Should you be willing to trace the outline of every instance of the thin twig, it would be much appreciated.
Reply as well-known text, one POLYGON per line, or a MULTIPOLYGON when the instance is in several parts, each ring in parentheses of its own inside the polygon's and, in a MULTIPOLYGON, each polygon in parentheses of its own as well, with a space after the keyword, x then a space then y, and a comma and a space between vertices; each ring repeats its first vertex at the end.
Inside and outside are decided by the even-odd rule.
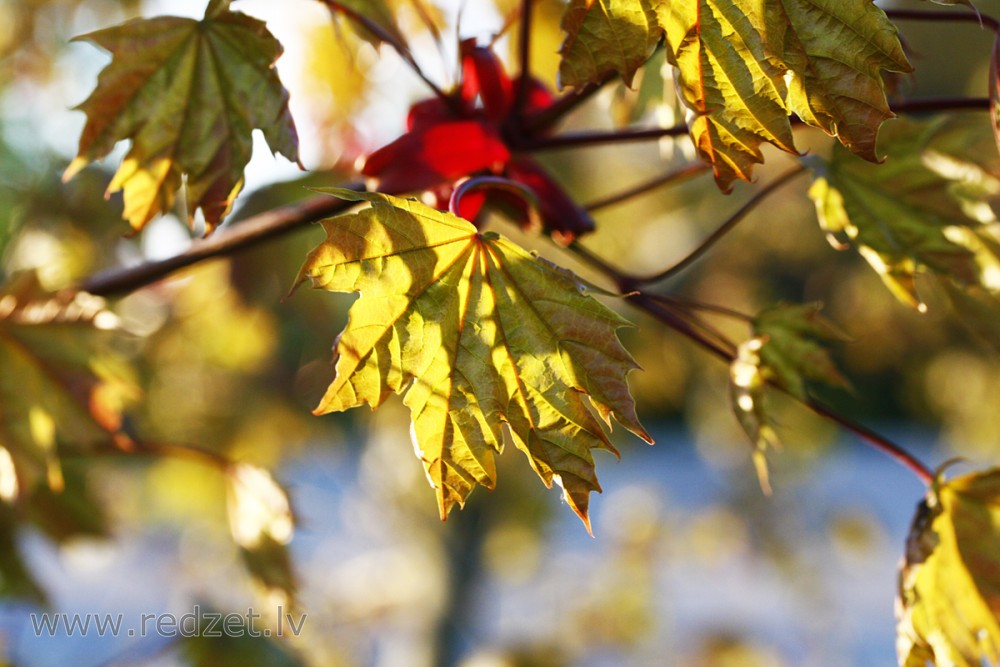
POLYGON ((870 429, 845 417, 817 400, 810 398, 805 403, 813 412, 831 420, 854 433, 869 444, 885 453, 912 471, 925 485, 929 486, 934 482, 935 476, 932 470, 922 462, 899 445, 870 429))
POLYGON ((704 163, 698 162, 683 166, 679 168, 661 175, 621 192, 613 194, 586 204, 584 208, 590 212, 615 205, 663 186, 680 182, 707 171, 709 167, 704 163))
POLYGON ((532 8, 533 0, 522 0, 519 50, 520 72, 512 113, 515 118, 521 118, 528 99, 531 80, 531 68, 530 64, 531 52, 532 8))
MULTIPOLYGON (((929 486, 934 482, 934 473, 921 461, 902 447, 884 436, 863 425, 847 418, 815 399, 810 398, 802 403, 816 414, 831 420, 853 433, 865 442, 886 454, 911 471, 920 481, 929 486)), ((641 293, 631 296, 629 301, 699 345, 724 361, 731 363, 734 356, 717 343, 708 339, 674 313, 660 305, 648 295, 641 293)), ((788 392, 772 383, 774 387, 789 395, 788 392)))
POLYGON ((336 0, 317 0, 327 6, 334 15, 340 14, 357 23, 379 40, 391 46, 417 76, 431 89, 436 96, 450 106, 455 104, 454 97, 446 93, 424 73, 407 46, 382 27, 364 15, 336 0))
POLYGON ((975 110, 988 110, 991 105, 990 99, 985 97, 961 97, 957 98, 933 98, 904 100, 895 102, 891 105, 893 111, 897 113, 919 113, 949 111, 975 110))
POLYGON ((804 166, 798 165, 778 177, 756 192, 753 196, 689 254, 670 267, 656 274, 639 279, 639 284, 649 284, 665 280, 684 270, 702 256, 720 240, 724 237, 767 197, 780 187, 807 170, 804 166))
MULTIPOLYGON (((232 226, 224 228, 212 236, 193 243, 189 249, 177 255, 159 261, 149 262, 132 267, 112 270, 91 276, 83 281, 81 289, 96 295, 107 296, 123 294, 151 284, 180 269, 211 258, 229 255, 237 251, 254 246, 344 210, 354 204, 329 196, 323 195, 314 197, 297 204, 275 209, 252 217, 232 226)), ((363 190, 362 185, 356 183, 346 186, 352 189, 363 190)))
POLYGON ((888 9, 884 11, 891 20, 909 20, 935 22, 972 22, 996 32, 1000 32, 1000 21, 988 15, 982 14, 977 11, 972 13, 964 11, 946 10, 922 10, 900 9, 888 9))
MULTIPOLYGON (((630 304, 645 312, 687 338, 726 363, 731 364, 735 356, 730 342, 719 336, 723 340, 716 340, 698 329, 698 323, 694 323, 664 302, 662 297, 639 290, 623 294, 630 304)), ((853 433, 863 441, 889 456, 908 469, 927 486, 933 483, 934 475, 930 468, 899 445, 867 427, 847 418, 815 399, 809 398, 801 403, 818 415, 831 420, 853 433)), ((621 283, 624 274, 577 244, 569 245, 569 250, 591 265, 621 283)), ((795 398, 781 387, 771 383, 773 387, 795 398)))
POLYGON ((527 140, 523 146, 518 146, 523 150, 546 150, 558 148, 581 147, 612 143, 621 143, 635 141, 646 141, 687 134, 689 128, 684 124, 663 128, 629 128, 605 131, 593 131, 566 133, 550 137, 537 137, 527 140))
POLYGON ((691 311, 698 311, 711 313, 726 317, 748 323, 752 322, 753 317, 743 312, 722 306, 697 301, 674 295, 652 295, 656 298, 673 306, 685 309, 691 311))

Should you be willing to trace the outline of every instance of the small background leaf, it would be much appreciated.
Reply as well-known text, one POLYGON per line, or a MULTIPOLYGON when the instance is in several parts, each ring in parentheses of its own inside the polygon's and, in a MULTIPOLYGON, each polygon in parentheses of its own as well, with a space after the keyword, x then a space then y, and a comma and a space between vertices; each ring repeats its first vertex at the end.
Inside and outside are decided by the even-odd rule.
POLYGON ((738 347, 736 356, 730 367, 730 394, 734 411, 741 426, 754 445, 754 461, 761 487, 766 493, 770 492, 765 455, 766 449, 780 445, 768 404, 768 384, 772 383, 800 400, 808 400, 806 381, 813 381, 836 387, 849 388, 849 383, 839 371, 830 356, 825 344, 847 340, 846 335, 820 314, 820 304, 787 305, 781 304, 762 311, 753 321, 753 336, 738 347))

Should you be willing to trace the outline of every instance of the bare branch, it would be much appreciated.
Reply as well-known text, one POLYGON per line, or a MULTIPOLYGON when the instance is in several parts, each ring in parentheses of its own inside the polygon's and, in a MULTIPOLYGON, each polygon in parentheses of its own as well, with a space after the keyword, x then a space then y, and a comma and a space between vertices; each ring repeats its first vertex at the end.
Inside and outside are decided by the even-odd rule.
MULTIPOLYGON (((297 204, 275 209, 247 219, 235 225, 226 227, 210 237, 194 242, 188 250, 172 257, 127 268, 111 270, 89 277, 82 282, 81 289, 96 295, 107 296, 123 294, 151 284, 180 269, 211 258, 229 255, 237 251, 257 245, 344 210, 354 204, 330 196, 320 195, 297 204)), ((363 190, 363 185, 355 183, 347 186, 352 189, 363 190)))

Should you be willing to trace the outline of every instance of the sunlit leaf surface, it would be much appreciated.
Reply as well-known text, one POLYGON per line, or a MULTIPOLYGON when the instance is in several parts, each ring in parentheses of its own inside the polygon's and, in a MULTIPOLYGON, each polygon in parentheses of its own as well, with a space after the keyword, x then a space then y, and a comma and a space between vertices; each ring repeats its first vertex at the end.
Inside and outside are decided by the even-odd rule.
POLYGON ((369 209, 323 222, 328 238, 310 254, 299 276, 321 289, 363 294, 350 310, 349 323, 336 344, 336 376, 315 412, 341 411, 364 404, 376 408, 392 393, 404 393, 412 418, 416 450, 437 493, 442 518, 478 484, 492 488, 496 477, 494 455, 502 449, 504 423, 545 484, 559 483, 569 504, 586 523, 589 492, 599 490, 591 450, 615 451, 590 405, 607 421, 610 415, 643 439, 650 439, 637 419, 625 377, 636 365, 617 339, 616 330, 628 323, 591 297, 576 276, 538 258, 493 233, 480 233, 467 221, 414 202, 383 195, 331 190, 337 197, 371 202, 369 209))

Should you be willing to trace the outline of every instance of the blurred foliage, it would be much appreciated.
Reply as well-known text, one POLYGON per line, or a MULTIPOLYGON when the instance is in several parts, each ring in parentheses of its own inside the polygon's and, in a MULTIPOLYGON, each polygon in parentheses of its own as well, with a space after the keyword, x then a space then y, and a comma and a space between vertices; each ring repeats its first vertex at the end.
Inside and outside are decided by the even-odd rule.
MULTIPOLYGON (((817 455, 833 443, 833 429, 778 395, 769 408, 785 448, 775 460, 775 498, 765 504, 753 483, 745 438, 726 409, 729 386, 725 367, 622 303, 609 304, 639 325, 622 336, 644 371, 629 377, 640 415, 651 423, 685 424, 702 458, 728 489, 721 500, 692 515, 678 508, 666 485, 622 481, 594 502, 597 543, 585 549, 557 530, 557 494, 542 490, 511 455, 498 459, 498 488, 470 495, 466 508, 441 525, 409 446, 404 414, 315 418, 309 414, 331 379, 330 343, 343 327, 351 299, 302 290, 285 298, 308 251, 322 239, 322 229, 312 227, 225 259, 202 264, 107 304, 121 324, 105 344, 141 400, 129 406, 117 431, 135 448, 100 447, 101 455, 60 445, 61 488, 52 484, 44 456, 27 464, 10 449, 20 488, 17 502, 0 501, 0 596, 42 604, 53 576, 43 554, 57 553, 65 568, 95 540, 148 540, 171 564, 147 577, 168 582, 184 600, 208 598, 220 610, 296 604, 310 613, 303 636, 271 641, 193 639, 174 647, 189 664, 585 665, 589 656, 608 664, 661 664, 664 646, 685 645, 679 664, 713 666, 802 664, 775 638, 720 621, 674 637, 674 606, 658 597, 663 577, 697 567, 724 583, 724 572, 754 557, 813 604, 820 622, 834 623, 824 612, 810 549, 831 549, 846 573, 886 540, 867 506, 822 515, 823 532, 808 530, 792 491, 806 478, 817 455), (272 471, 251 502, 232 498, 237 465, 272 471), (339 528, 332 536, 303 519, 290 534, 285 523, 309 512, 339 528)), ((701 261, 660 287, 661 293, 753 314, 776 302, 824 302, 823 314, 851 339, 828 353, 854 391, 816 387, 815 394, 862 421, 904 421, 939 432, 951 451, 978 458, 997 457, 1000 419, 993 408, 1000 382, 994 295, 916 276, 926 315, 898 302, 859 255, 830 251, 802 178, 774 193, 701 261), (973 325, 971 334, 950 311, 952 307, 973 325)), ((138 0, 6 0, 0 8, 0 273, 6 293, 23 272, 36 272, 43 293, 55 295, 97 271, 182 251, 183 223, 167 214, 138 237, 122 238, 121 199, 103 200, 111 172, 98 164, 64 185, 58 178, 73 155, 43 129, 82 125, 76 81, 80 71, 65 44, 76 33, 120 22, 144 9, 138 0), (59 103, 25 112, 23 99, 57 99, 59 103)), ((234 2, 268 23, 286 47, 305 45, 298 76, 285 76, 303 142, 324 170, 240 196, 230 227, 258 212, 309 197, 308 187, 330 187, 351 179, 353 158, 402 132, 407 105, 424 93, 390 52, 320 10, 297 22, 291 3, 234 2)), ((598 211, 598 231, 581 242, 634 273, 656 273, 684 256, 754 194, 754 186, 740 184, 725 198, 705 174, 598 211)), ((546 151, 538 156, 580 201, 593 201, 661 174, 692 158, 690 141, 684 136, 651 143, 546 151)), ((985 95, 990 41, 972 26, 900 25, 917 73, 899 80, 898 90, 908 95, 985 95)), ((679 120, 678 106, 664 92, 675 86, 661 51, 637 77, 635 92, 612 84, 565 120, 566 131, 679 120)), ((390 3, 423 68, 448 89, 457 69, 457 15, 451 4, 402 0, 390 3)), ((532 71, 555 87, 563 1, 535 2, 532 71)), ((562 250, 497 218, 494 228, 600 284, 605 279, 562 250)), ((501 26, 519 2, 467 3, 462 26, 501 26)), ((41 645, 16 640, 1 628, 0 658, 30 665, 41 645)), ((706 322, 733 341, 755 335, 746 322, 704 312, 706 322)), ((796 130, 797 147, 825 159, 831 144, 815 130, 796 130)), ((766 163, 755 172, 762 183, 786 171, 790 157, 765 149, 766 163)), ((498 51, 516 71, 517 23, 498 36, 498 51)), ((3 365, 0 383, 16 395, 27 384, 3 365)), ((653 456, 640 447, 616 440, 627 462, 653 456)), ((986 114, 968 113, 967 121, 988 128, 986 114)), ((0 455, 0 490, 9 474, 0 455)), ((988 140, 975 150, 993 156, 988 140)))

